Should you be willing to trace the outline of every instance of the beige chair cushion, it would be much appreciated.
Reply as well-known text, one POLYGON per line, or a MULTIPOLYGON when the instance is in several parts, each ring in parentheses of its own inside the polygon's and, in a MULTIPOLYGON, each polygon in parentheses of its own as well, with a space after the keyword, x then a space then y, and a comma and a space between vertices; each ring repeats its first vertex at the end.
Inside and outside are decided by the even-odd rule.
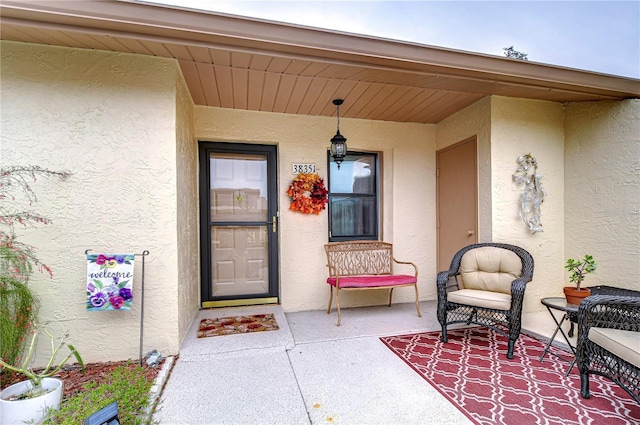
POLYGON ((490 291, 506 294, 511 294, 511 282, 519 277, 522 269, 522 263, 520 257, 512 251, 506 249, 495 247, 481 247, 468 251, 463 255, 459 269, 462 288, 467 289, 490 291))
POLYGON ((616 329, 591 327, 589 330, 588 339, 613 354, 640 368, 640 332, 628 331, 616 329))
POLYGON ((507 294, 482 290, 465 289, 449 292, 447 295, 448 302, 500 310, 511 310, 511 296, 507 294))

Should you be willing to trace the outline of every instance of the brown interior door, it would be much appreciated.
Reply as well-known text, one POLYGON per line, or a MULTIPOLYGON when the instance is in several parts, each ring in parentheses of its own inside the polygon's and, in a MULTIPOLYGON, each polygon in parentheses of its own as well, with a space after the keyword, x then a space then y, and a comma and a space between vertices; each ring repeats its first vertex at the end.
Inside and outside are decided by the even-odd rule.
POLYGON ((476 137, 470 139, 441 150, 436 153, 437 181, 437 244, 438 271, 448 270, 452 258, 460 248, 477 242, 477 180, 476 137))

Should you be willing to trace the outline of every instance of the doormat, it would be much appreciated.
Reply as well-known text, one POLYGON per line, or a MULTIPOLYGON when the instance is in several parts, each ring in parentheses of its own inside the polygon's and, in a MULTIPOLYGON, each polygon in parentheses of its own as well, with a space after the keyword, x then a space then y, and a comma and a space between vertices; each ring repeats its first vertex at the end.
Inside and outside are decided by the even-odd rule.
POLYGON ((541 363, 539 359, 544 349, 543 343, 522 333, 515 344, 514 359, 506 359, 507 339, 501 335, 484 328, 468 328, 464 329, 447 330, 448 342, 443 344, 440 331, 380 338, 382 342, 476 424, 582 424, 603 425, 640 423, 640 407, 631 396, 611 381, 598 375, 590 375, 591 398, 583 399, 580 395, 580 381, 578 369, 574 367, 568 377, 564 377, 569 364, 548 354, 541 363))
POLYGON ((236 334, 278 330, 279 328, 273 314, 257 314, 259 315, 240 316, 226 317, 222 318, 206 319, 201 320, 197 334, 198 338, 236 334))

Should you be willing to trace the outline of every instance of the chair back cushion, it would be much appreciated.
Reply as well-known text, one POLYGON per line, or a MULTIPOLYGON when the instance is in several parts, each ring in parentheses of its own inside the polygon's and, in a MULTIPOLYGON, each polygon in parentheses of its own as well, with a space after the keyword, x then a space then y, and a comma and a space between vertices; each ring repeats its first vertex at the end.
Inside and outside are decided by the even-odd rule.
POLYGON ((522 264, 520 257, 515 253, 507 249, 495 247, 481 247, 470 250, 463 255, 459 269, 461 278, 461 284, 464 289, 472 289, 511 294, 511 282, 521 276, 522 264))

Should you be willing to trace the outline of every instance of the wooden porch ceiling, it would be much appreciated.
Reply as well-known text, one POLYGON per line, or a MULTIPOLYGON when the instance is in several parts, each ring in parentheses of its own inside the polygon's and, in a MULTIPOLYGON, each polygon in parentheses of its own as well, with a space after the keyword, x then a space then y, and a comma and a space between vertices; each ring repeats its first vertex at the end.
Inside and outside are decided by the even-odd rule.
POLYGON ((2 40, 129 53, 177 59, 195 104, 217 107, 283 113, 328 116, 336 115, 331 99, 344 98, 340 116, 361 119, 425 123, 435 123, 489 95, 497 95, 564 102, 632 98, 640 97, 640 80, 601 74, 403 42, 221 14, 125 1, 110 0, 98 2, 58 1, 3 1, 0 7, 0 33, 2 40))

